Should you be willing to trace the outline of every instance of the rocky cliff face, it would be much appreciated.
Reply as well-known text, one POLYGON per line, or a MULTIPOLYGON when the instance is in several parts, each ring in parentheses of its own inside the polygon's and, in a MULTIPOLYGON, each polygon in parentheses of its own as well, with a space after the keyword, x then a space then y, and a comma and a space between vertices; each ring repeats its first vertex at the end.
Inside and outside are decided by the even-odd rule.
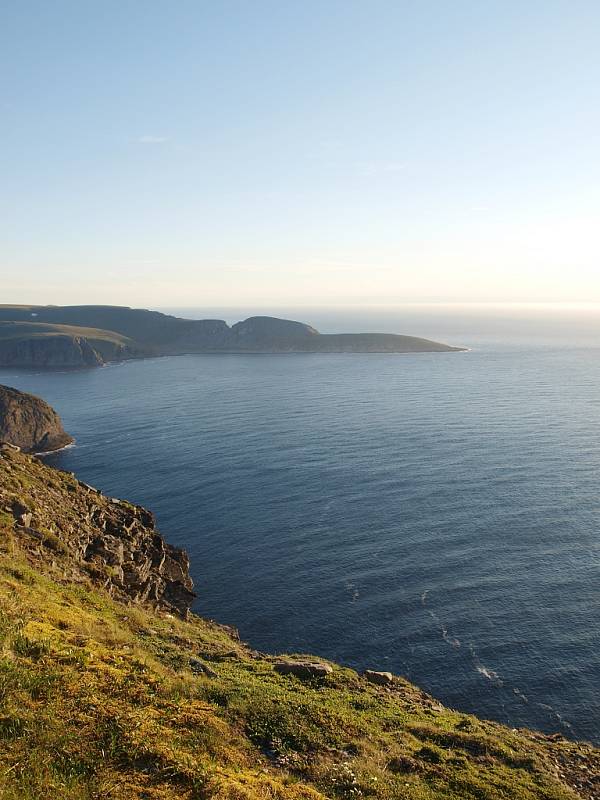
POLYGON ((61 368, 77 368, 98 366, 104 363, 102 356, 94 349, 85 337, 56 334, 52 335, 26 338, 11 338, 0 341, 0 366, 11 367, 61 368))
POLYGON ((156 528, 154 514, 141 507, 105 496, 100 491, 77 480, 70 474, 49 468, 33 457, 25 455, 10 445, 0 445, 0 513, 9 514, 14 518, 19 539, 30 551, 42 555, 50 550, 55 559, 64 559, 68 577, 81 580, 88 579, 101 586, 117 599, 148 604, 170 610, 183 617, 187 614, 194 596, 188 558, 185 552, 166 543, 156 528))
POLYGON ((42 399, 6 386, 0 385, 0 442, 7 442, 17 446, 27 452, 46 452, 58 449, 65 446, 74 440, 65 432, 58 414, 42 399))

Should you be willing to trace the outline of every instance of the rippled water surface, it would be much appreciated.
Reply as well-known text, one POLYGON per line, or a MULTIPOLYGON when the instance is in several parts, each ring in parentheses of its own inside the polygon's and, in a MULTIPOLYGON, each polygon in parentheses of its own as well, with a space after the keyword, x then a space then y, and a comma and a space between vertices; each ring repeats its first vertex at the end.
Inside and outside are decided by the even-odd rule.
POLYGON ((463 354, 380 355, 189 356, 148 360, 77 373, 49 374, 3 371, 0 381, 42 395, 58 409, 78 445, 47 460, 112 494, 152 507, 167 539, 189 550, 198 593, 197 611, 237 627, 256 649, 318 653, 358 668, 369 667, 401 672, 448 704, 511 724, 537 727, 600 741, 600 348, 585 346, 487 344, 463 354))

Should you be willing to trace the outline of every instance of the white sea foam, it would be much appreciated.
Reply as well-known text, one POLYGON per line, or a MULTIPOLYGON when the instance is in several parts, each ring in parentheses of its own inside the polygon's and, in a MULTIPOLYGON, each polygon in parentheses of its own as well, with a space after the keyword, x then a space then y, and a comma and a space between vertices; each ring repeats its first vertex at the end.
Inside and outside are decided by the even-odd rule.
MULTIPOLYGON (((461 647, 461 640, 449 633, 448 629, 436 613, 427 607, 426 611, 440 629, 441 637, 446 643, 456 649, 461 647)), ((429 590, 425 590, 421 596, 421 603, 424 608, 426 605, 429 590)))
POLYGON ((75 441, 74 441, 67 444, 60 448, 54 450, 48 451, 35 452, 34 455, 38 457, 49 456, 62 451, 74 448, 77 446, 75 441))
POLYGON ((480 663, 475 665, 476 671, 491 681, 495 681, 501 684, 503 683, 500 678, 497 672, 485 666, 480 663))

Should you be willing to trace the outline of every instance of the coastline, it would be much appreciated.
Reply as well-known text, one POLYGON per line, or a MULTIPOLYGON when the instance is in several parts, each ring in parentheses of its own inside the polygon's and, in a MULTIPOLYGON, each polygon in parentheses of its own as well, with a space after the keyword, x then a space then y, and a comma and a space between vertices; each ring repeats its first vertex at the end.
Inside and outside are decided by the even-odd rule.
POLYGON ((50 455, 70 449, 74 448, 76 445, 76 441, 74 438, 72 441, 66 444, 54 449, 42 451, 35 451, 30 454, 37 457, 42 457, 50 455))
POLYGON ((281 356, 285 357, 302 356, 365 356, 375 355, 398 356, 420 356, 443 355, 471 352, 473 348, 467 347, 453 347, 446 350, 426 350, 404 351, 376 350, 363 351, 357 350, 276 350, 213 350, 155 353, 105 361, 101 364, 75 366, 71 367, 46 365, 14 364, 0 365, 0 376, 3 370, 9 371, 20 369, 30 372, 65 374, 127 364, 131 362, 178 357, 203 356, 228 356, 232 355, 259 356, 281 356))
POLYGON ((201 797, 210 800, 318 800, 369 797, 375 800, 474 800, 484 796, 490 800, 558 800, 595 798, 595 776, 600 774, 600 751, 587 743, 528 729, 513 729, 447 706, 397 674, 367 670, 359 674, 336 661, 298 654, 270 655, 243 643, 234 629, 186 611, 193 598, 186 554, 168 544, 156 528, 153 514, 140 506, 110 497, 78 479, 11 448, 0 448, 0 504, 8 504, 16 474, 27 480, 26 496, 0 517, 0 603, 6 619, 3 642, 7 673, 19 680, 8 684, 9 720, 20 719, 0 753, 0 787, 39 787, 36 797, 114 796, 115 800, 153 795, 170 800, 201 797), (73 763, 78 767, 76 787, 94 790, 71 795, 73 763), (65 762, 69 772, 47 771, 44 765, 65 762), (134 555, 139 573, 119 571, 134 555), (145 590, 146 579, 158 590, 150 595, 145 590), (106 785, 124 790, 107 794, 106 785))

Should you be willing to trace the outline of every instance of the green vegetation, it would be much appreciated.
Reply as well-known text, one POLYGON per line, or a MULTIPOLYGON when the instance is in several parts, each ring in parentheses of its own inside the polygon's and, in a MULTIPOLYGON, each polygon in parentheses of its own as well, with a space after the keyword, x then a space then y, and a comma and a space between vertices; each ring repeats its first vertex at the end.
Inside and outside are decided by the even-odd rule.
POLYGON ((16 321, 0 321, 0 341, 14 340, 27 341, 33 339, 47 338, 60 336, 79 337, 85 338, 96 351, 106 359, 112 358, 117 348, 136 348, 135 343, 127 337, 115 332, 96 328, 62 324, 16 321))
POLYGON ((38 323, 32 322, 0 321, 0 339, 38 336, 65 335, 86 337, 91 341, 108 341, 118 344, 126 345, 130 340, 126 337, 114 332, 93 328, 61 324, 38 323))
POLYGON ((33 508, 39 523, 49 489, 74 498, 83 491, 72 476, 51 470, 30 458, 11 456, 10 462, 0 457, 0 797, 7 800, 296 800, 373 798, 383 800, 563 800, 594 797, 593 782, 600 773, 600 753, 591 747, 525 731, 515 731, 448 709, 399 677, 390 687, 375 686, 351 670, 336 666, 328 677, 306 681, 273 671, 274 658, 249 649, 228 629, 193 615, 188 622, 159 610, 117 602, 80 573, 69 548, 56 546, 64 520, 46 518, 38 540, 19 530, 9 509, 17 501, 33 508), (17 479, 21 469, 28 469, 28 485, 17 479))

